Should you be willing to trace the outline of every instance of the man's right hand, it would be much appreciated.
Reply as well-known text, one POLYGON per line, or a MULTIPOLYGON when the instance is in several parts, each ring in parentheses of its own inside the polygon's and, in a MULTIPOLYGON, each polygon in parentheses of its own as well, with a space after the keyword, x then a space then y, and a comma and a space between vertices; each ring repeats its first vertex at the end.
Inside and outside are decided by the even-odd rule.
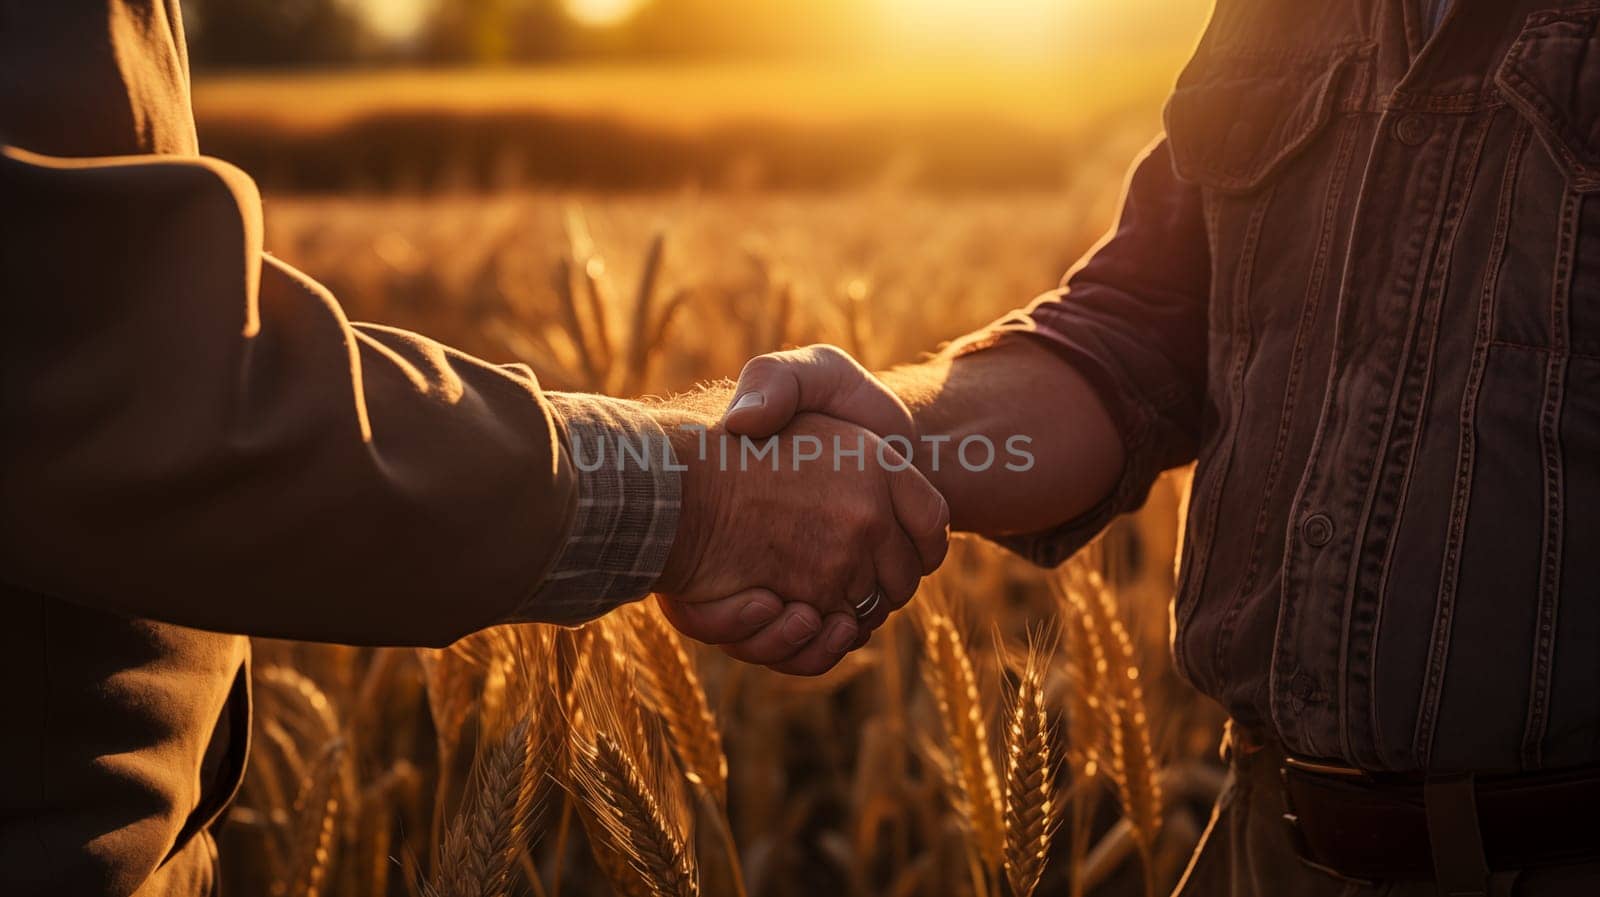
POLYGON ((926 361, 873 375, 836 346, 818 345, 760 356, 746 363, 723 423, 729 432, 759 439, 785 426, 793 413, 812 412, 856 424, 912 449, 916 465, 946 500, 953 528, 992 536, 1045 532, 1092 509, 1108 498, 1126 463, 1126 453, 1109 411, 1088 381, 1042 342, 1014 337, 975 351, 944 351, 926 361), (960 455, 967 440, 979 440, 997 453, 1019 446, 1028 450, 1029 459, 1010 454, 970 467, 960 455))
POLYGON ((732 403, 723 422, 729 433, 756 438, 768 436, 787 426, 797 413, 814 412, 865 428, 883 438, 900 437, 914 447, 917 441, 917 429, 911 411, 892 389, 840 348, 825 343, 753 357, 742 370, 732 403))
POLYGON ((912 596, 921 578, 942 563, 948 540, 948 508, 938 492, 877 435, 858 426, 817 414, 800 414, 778 433, 776 470, 769 457, 741 464, 741 441, 729 437, 727 465, 721 464, 722 427, 714 424, 702 433, 676 426, 695 420, 664 418, 683 472, 683 506, 677 538, 658 588, 667 616, 690 637, 723 646, 731 655, 787 673, 813 675, 826 671, 912 596), (877 589, 882 598, 858 620, 857 607, 877 589), (796 458, 799 445, 820 450, 820 458, 796 458), (834 454, 836 446, 862 454, 834 454))

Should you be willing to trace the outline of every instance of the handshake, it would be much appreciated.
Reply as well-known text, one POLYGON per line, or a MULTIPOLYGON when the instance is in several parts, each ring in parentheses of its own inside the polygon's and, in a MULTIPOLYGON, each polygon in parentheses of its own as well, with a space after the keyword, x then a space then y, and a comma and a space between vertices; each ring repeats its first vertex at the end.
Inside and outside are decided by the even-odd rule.
POLYGON ((918 434, 910 411, 897 395, 843 351, 827 345, 759 356, 747 364, 722 418, 671 405, 651 409, 667 433, 681 478, 682 508, 678 532, 656 590, 667 618, 690 638, 717 645, 737 659, 799 676, 825 673, 912 598, 921 578, 940 566, 947 552, 950 514, 946 501, 912 461, 918 434))

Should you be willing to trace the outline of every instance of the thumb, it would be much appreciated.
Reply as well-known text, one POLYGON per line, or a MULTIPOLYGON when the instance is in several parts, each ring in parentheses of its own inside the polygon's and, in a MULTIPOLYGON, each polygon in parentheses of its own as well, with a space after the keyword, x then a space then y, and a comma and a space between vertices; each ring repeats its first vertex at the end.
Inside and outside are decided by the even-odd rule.
POLYGON ((914 441, 914 424, 908 408, 891 390, 842 350, 826 344, 754 357, 744 366, 732 401, 723 422, 729 433, 757 438, 769 436, 785 428, 794 416, 803 412, 821 413, 860 426, 881 436, 898 435, 914 441))

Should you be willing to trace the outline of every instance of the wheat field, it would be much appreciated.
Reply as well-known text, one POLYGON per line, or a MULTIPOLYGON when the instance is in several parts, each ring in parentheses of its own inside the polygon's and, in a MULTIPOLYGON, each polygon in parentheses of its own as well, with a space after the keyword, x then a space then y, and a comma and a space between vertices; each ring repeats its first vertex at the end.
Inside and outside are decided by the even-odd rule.
MULTIPOLYGON (((900 896, 1161 895, 1176 881, 1220 785, 1220 713, 1175 677, 1168 658, 1168 609, 1186 478, 1166 476, 1144 507, 1059 571, 1040 571, 977 539, 962 538, 910 607, 829 675, 806 681, 747 667, 679 638, 648 600, 576 630, 530 625, 487 630, 444 650, 372 649, 257 641, 255 741, 245 786, 220 839, 227 893, 251 895, 721 895, 787 897, 821 893, 900 896)), ((491 359, 529 363, 548 388, 598 390, 626 396, 670 393, 706 379, 733 376, 751 354, 819 340, 841 344, 875 367, 905 362, 1049 288, 1112 219, 1129 150, 1144 138, 1131 135, 1078 165, 1063 190, 944 197, 884 186, 845 193, 532 193, 381 198, 269 198, 268 247, 329 284, 353 317, 411 327, 491 359)))

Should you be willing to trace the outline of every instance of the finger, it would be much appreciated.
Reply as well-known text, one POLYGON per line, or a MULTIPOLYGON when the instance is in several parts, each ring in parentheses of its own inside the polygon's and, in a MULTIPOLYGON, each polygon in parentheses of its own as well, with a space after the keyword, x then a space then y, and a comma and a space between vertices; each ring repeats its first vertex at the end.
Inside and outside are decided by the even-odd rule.
POLYGON ((823 413, 865 428, 882 436, 895 435, 911 439, 915 429, 909 410, 897 396, 846 353, 835 347, 823 345, 758 356, 745 365, 723 424, 731 434, 762 438, 782 430, 798 412, 809 411, 823 413))
POLYGON ((872 633, 886 623, 894 612, 905 606, 914 595, 921 580, 919 573, 920 561, 915 549, 901 531, 897 530, 879 547, 874 559, 878 585, 883 597, 876 609, 859 620, 858 637, 850 650, 859 649, 869 641, 872 633))
POLYGON ((873 566, 869 566, 864 569, 846 595, 851 606, 848 612, 856 621, 858 633, 869 632, 878 626, 888 617, 888 600, 874 570, 875 562, 873 566))
POLYGON ((942 563, 948 549, 949 531, 949 508, 943 497, 917 469, 908 467, 888 474, 891 503, 901 528, 910 539, 921 562, 921 574, 930 574, 942 563))
POLYGON ((659 607, 672 625, 691 638, 708 644, 719 645, 740 641, 753 636, 782 613, 785 602, 778 596, 766 589, 750 589, 725 598, 704 602, 685 602, 663 597, 658 599, 659 607))
POLYGON ((918 552, 903 532, 897 529, 891 533, 877 549, 873 559, 878 585, 883 594, 883 614, 885 618, 908 603, 920 584, 922 567, 918 552))
POLYGON ((768 664, 773 669, 790 675, 811 676, 821 675, 834 667, 853 646, 857 638, 859 627, 853 616, 843 613, 834 613, 823 619, 821 633, 792 656, 778 663, 768 664))
POLYGON ((779 616, 751 636, 735 643, 723 645, 722 650, 735 659, 758 665, 772 665, 790 659, 815 639, 822 626, 822 617, 815 608, 800 602, 789 602, 783 609, 779 616))

